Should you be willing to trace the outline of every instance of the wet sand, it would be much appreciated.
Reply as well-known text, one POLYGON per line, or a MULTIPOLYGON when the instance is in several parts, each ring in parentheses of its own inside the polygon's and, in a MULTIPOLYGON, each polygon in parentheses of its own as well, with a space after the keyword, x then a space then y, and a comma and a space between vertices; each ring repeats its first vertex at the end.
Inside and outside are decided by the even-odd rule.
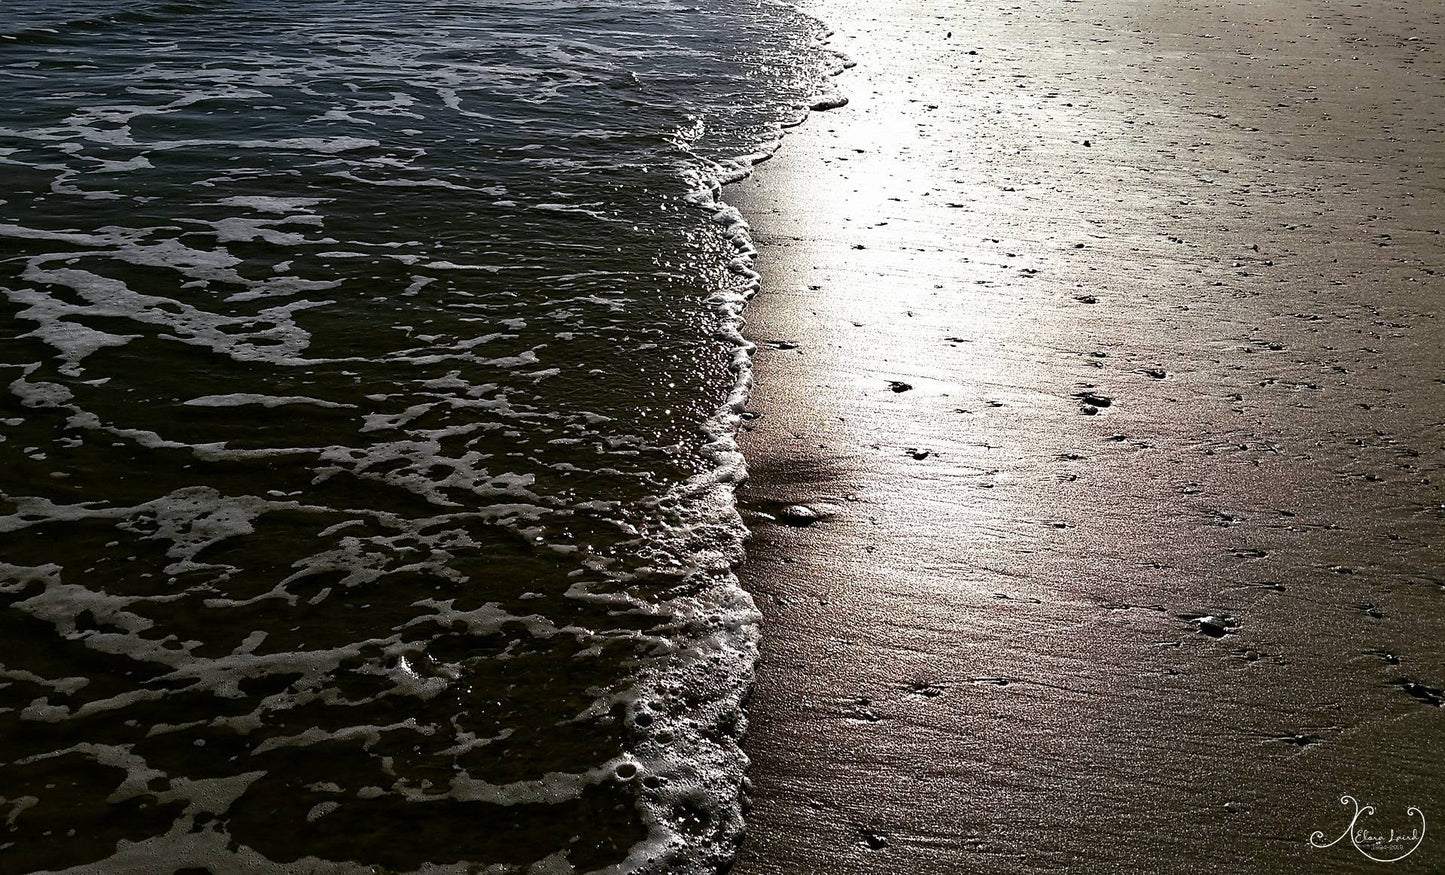
MULTIPOLYGON (((1378 805, 1370 830, 1409 832, 1408 805, 1445 819, 1445 491, 1445 332, 1438 306, 1445 289, 1445 18, 1436 4, 1034 2, 1007 4, 817 0, 806 7, 838 29, 833 43, 859 64, 835 82, 851 103, 812 117, 752 179, 724 193, 753 224, 764 287, 747 312, 757 376, 743 441, 753 477, 741 495, 753 534, 743 575, 765 616, 763 654, 751 707, 752 813, 734 873, 1355 872, 1374 866, 1347 842, 1319 851, 1306 843, 1316 829, 1335 839, 1350 820, 1342 793, 1378 805)), ((1445 868, 1445 839, 1428 830, 1423 846, 1388 871, 1425 872, 1445 868)))

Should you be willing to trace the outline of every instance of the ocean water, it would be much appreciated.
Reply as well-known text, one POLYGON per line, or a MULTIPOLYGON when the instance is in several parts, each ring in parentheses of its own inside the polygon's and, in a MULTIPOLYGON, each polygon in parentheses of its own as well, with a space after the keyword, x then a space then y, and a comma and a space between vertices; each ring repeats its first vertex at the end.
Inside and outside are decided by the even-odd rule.
POLYGON ((18 0, 0 10, 0 469, 0 871, 101 873, 708 872, 729 858, 741 832, 744 758, 738 746, 757 633, 755 610, 732 574, 744 534, 731 492, 743 468, 731 438, 749 374, 737 314, 755 285, 745 225, 717 200, 718 185, 773 148, 835 66, 818 24, 785 5, 757 0, 65 2, 18 0))

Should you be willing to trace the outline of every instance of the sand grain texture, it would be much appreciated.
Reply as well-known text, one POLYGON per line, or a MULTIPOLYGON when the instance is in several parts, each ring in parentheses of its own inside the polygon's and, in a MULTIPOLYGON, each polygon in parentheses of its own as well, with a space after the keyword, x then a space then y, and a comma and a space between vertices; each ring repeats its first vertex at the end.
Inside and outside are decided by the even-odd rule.
MULTIPOLYGON (((1444 327, 1438 317, 1445 262, 1445 19, 1434 4, 1025 2, 1018 5, 820 0, 807 7, 839 30, 834 43, 859 64, 836 82, 850 103, 812 118, 753 179, 726 192, 755 228, 764 288, 747 313, 758 375, 743 441, 753 476, 743 495, 753 536, 744 575, 765 616, 763 657, 750 714, 754 810, 735 875, 878 872, 1353 872, 1372 865, 1349 846, 1311 850, 1311 831, 1337 835, 1348 821, 1341 793, 1378 804, 1375 828, 1409 830, 1408 804, 1445 818, 1441 692, 1445 684, 1444 327), (818 519, 772 521, 785 507, 821 505, 818 519)), ((1429 833, 1423 847, 1389 871, 1428 872, 1445 867, 1445 843, 1429 833)))

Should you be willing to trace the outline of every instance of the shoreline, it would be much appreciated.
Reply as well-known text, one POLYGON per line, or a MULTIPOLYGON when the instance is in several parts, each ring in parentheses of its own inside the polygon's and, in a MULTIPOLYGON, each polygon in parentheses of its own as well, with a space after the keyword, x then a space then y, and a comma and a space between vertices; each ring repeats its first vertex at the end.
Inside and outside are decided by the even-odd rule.
MULTIPOLYGON (((731 872, 1143 871, 1160 858, 1201 873, 1235 861, 1255 872, 1353 872, 1366 862, 1352 848, 1310 849, 1308 835, 1342 829, 1341 793, 1375 801, 1384 827, 1405 827, 1405 806, 1445 812, 1436 695, 1445 682, 1440 471, 1445 461, 1437 311, 1445 204, 1415 195, 1445 171, 1445 140, 1427 110, 1445 99, 1439 61, 1418 44, 1433 12, 1372 4, 1365 20, 1322 9, 1314 20, 1230 3, 1170 4, 1145 15, 1124 2, 961 10, 940 1, 880 11, 857 0, 817 0, 804 10, 840 29, 831 43, 858 64, 838 85, 851 101, 789 130, 783 147, 724 197, 749 222, 763 288, 746 307, 744 335, 757 346, 741 446, 751 474, 737 496, 751 535, 739 575, 765 618, 745 747, 753 762, 748 836, 731 872), (1346 81, 1324 75, 1354 38, 1374 52, 1346 81), (812 524, 776 519, 795 503, 815 509, 812 524), (1412 109, 1392 100, 1406 86, 1418 92, 1412 109)), ((1397 871, 1427 871, 1444 854, 1427 840, 1397 871)))

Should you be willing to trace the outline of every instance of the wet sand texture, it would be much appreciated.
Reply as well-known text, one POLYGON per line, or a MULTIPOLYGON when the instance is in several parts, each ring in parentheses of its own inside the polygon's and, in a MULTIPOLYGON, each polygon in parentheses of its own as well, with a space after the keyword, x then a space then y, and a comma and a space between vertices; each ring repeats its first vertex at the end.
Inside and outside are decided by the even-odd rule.
MULTIPOLYGON (((1344 829, 1343 793, 1378 803, 1377 828, 1409 828, 1406 805, 1444 818, 1445 678, 1444 328, 1438 315, 1445 267, 1445 21, 1434 3, 1135 2, 907 3, 819 0, 808 8, 838 29, 834 44, 859 63, 836 82, 851 102, 813 117, 751 181, 728 191, 755 228, 764 288, 747 313, 758 369, 744 441, 753 477, 743 496, 753 536, 744 575, 765 616, 763 655, 751 708, 752 814, 735 873, 1138 872, 1354 872, 1373 865, 1348 846, 1311 850, 1308 835, 1344 829)), ((1441 871, 1445 841, 1432 835, 1391 872, 1441 871)))

